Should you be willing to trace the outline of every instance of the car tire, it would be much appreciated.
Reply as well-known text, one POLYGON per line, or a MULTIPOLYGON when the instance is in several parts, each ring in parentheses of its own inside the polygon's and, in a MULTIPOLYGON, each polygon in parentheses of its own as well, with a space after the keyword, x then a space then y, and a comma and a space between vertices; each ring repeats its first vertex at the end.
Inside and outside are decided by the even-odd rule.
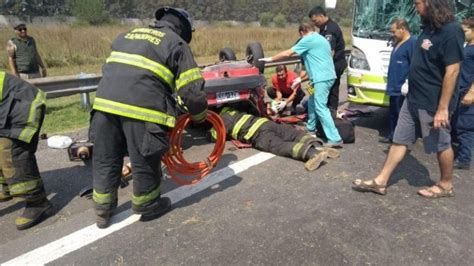
POLYGON ((263 49, 260 43, 256 42, 252 43, 249 43, 246 49, 246 61, 259 69, 260 73, 264 73, 265 66, 264 62, 260 61, 259 60, 259 59, 264 58, 264 54, 263 49))
POLYGON ((219 60, 220 62, 227 61, 235 61, 236 59, 236 55, 234 51, 230 48, 227 47, 220 50, 219 55, 219 60))

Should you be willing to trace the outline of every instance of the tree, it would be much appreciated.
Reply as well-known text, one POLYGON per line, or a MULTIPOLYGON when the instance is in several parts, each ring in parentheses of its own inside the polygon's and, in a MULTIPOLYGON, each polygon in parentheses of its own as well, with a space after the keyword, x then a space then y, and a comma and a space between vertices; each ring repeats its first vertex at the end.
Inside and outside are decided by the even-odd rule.
POLYGON ((69 4, 72 13, 79 21, 87 23, 87 24, 96 25, 105 23, 109 21, 109 16, 105 9, 105 5, 103 0, 69 0, 69 4))
POLYGON ((285 15, 284 15, 280 13, 281 14, 276 15, 273 19, 273 21, 275 25, 275 26, 280 27, 285 27, 287 22, 285 15))

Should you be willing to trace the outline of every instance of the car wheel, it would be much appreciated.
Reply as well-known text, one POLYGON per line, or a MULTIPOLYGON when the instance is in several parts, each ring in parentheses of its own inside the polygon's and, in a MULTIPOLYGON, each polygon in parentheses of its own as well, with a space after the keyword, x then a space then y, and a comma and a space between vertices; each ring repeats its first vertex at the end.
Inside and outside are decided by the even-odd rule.
POLYGON ((227 61, 234 61, 236 60, 236 56, 234 51, 230 48, 227 47, 220 50, 219 55, 219 60, 220 62, 227 61))
POLYGON ((246 51, 246 61, 259 69, 260 73, 264 73, 265 66, 264 62, 259 61, 259 59, 264 58, 264 54, 263 49, 260 43, 256 42, 248 44, 246 51))

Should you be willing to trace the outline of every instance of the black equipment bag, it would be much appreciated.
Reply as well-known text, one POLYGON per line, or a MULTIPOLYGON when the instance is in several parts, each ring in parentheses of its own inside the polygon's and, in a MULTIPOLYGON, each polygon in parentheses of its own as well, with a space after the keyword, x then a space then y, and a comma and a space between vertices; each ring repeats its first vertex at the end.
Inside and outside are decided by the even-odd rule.
MULTIPOLYGON (((335 125, 342 139, 344 144, 350 143, 354 143, 355 141, 355 136, 354 123, 351 121, 346 119, 342 119, 336 118, 335 120, 334 118, 335 125)), ((317 133, 318 137, 325 138, 324 129, 323 131, 322 125, 318 122, 317 133)))

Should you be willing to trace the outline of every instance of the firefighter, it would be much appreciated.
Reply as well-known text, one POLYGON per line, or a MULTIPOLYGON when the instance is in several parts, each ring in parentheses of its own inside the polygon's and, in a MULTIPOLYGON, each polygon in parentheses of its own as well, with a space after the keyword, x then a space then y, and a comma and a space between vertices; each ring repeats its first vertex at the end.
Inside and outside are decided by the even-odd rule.
POLYGON ((45 113, 45 93, 28 83, 13 75, 0 71, 0 183, 2 188, 0 192, 0 201, 6 201, 10 200, 14 197, 21 197, 25 199, 26 205, 22 214, 16 218, 15 224, 18 230, 23 230, 31 227, 40 222, 52 205, 47 199, 42 179, 40 175, 35 155, 38 146, 39 134, 45 113))
MULTIPOLYGON (((314 171, 328 158, 335 158, 339 157, 339 151, 333 148, 321 148, 322 141, 310 135, 304 131, 286 124, 278 124, 266 118, 262 118, 241 112, 232 106, 226 106, 221 109, 220 114, 224 122, 228 138, 251 144, 255 148, 262 151, 272 153, 281 156, 288 157, 305 162, 305 168, 309 171, 314 171)), ((211 131, 212 138, 215 139, 216 133, 213 128, 211 131)))
POLYGON ((155 21, 148 27, 133 29, 118 36, 112 43, 112 51, 103 68, 103 76, 99 84, 93 108, 95 112, 91 125, 94 129, 93 186, 93 198, 98 228, 105 228, 109 226, 111 216, 117 205, 117 194, 125 152, 127 150, 133 170, 134 168, 132 206, 134 212, 141 215, 141 220, 145 221, 157 218, 171 209, 171 200, 160 196, 161 170, 161 158, 169 149, 168 131, 174 127, 178 110, 177 105, 190 114, 193 121, 202 123, 207 118, 207 100, 203 89, 204 81, 188 44, 192 40, 193 21, 188 12, 180 8, 162 7, 155 12, 155 21))

